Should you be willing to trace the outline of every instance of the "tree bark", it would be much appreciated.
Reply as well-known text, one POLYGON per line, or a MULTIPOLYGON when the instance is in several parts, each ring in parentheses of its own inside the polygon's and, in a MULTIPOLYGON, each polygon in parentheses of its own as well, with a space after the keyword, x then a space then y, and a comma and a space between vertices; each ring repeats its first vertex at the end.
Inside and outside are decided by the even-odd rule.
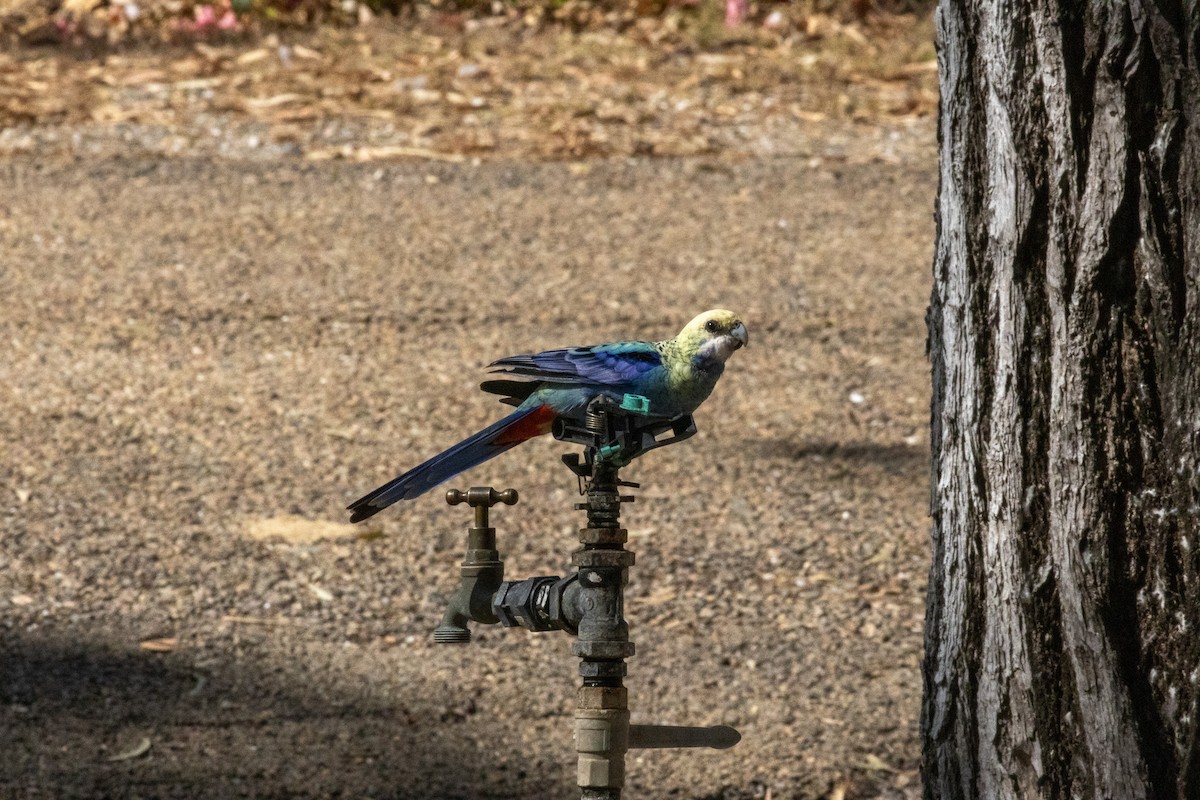
POLYGON ((943 2, 936 13, 941 91, 938 227, 928 334, 933 376, 931 489, 933 558, 928 597, 922 726, 924 797, 972 800, 1059 798, 1195 800, 1200 797, 1200 692, 1200 151, 1200 10, 1177 2, 943 2))

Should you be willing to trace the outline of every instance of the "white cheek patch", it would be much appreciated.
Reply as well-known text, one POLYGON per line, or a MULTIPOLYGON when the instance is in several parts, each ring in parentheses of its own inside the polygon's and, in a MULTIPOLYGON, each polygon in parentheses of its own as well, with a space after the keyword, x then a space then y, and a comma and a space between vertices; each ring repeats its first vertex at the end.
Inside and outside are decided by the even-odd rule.
POLYGON ((711 339, 705 342, 700 346, 698 354, 701 359, 715 359, 721 362, 725 362, 737 347, 737 342, 732 336, 722 335, 711 339))

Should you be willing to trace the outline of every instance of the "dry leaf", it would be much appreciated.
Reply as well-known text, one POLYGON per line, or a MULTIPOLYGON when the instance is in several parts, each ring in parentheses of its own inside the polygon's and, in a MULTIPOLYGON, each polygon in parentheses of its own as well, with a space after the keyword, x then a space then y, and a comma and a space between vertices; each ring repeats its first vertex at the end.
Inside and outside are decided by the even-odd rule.
POLYGON ((292 54, 297 58, 320 61, 324 60, 324 56, 319 52, 300 45, 296 45, 292 47, 292 54))
POLYGON ((151 748, 151 739, 144 736, 141 740, 131 747, 108 758, 107 761, 112 762, 117 762, 129 760, 139 757, 148 753, 151 748))
POLYGON ((870 771, 883 771, 894 772, 894 769, 879 758, 873 754, 869 754, 865 757, 863 766, 870 771))
POLYGON ((100 4, 100 0, 65 0, 60 7, 65 11, 79 17, 85 16, 94 8, 100 4))
POLYGON ((411 89, 411 97, 414 102, 421 104, 428 104, 440 102, 443 98, 442 92, 419 88, 411 89))
POLYGON ((140 649, 152 652, 170 652, 176 649, 178 642, 177 638, 171 637, 166 638, 160 638, 145 640, 139 643, 140 649))
POLYGON ((652 607, 664 604, 678 597, 678 593, 673 587, 665 586, 657 589, 639 601, 641 605, 652 607))
POLYGON ((216 62, 221 60, 227 56, 226 52, 218 48, 202 43, 198 43, 194 45, 195 51, 208 61, 216 62))
POLYGON ((899 69, 899 74, 907 76, 913 76, 925 74, 936 73, 938 67, 936 59, 931 60, 906 64, 899 69))
POLYGON ((305 156, 307 160, 327 160, 333 158, 344 158, 362 162, 376 160, 398 158, 416 158, 456 163, 464 163, 467 157, 461 154, 440 152, 418 147, 393 146, 364 147, 355 149, 343 146, 330 148, 316 148, 307 152, 305 156))
POLYGON ((295 620, 280 617, 274 618, 268 618, 234 615, 223 615, 220 622, 233 624, 272 625, 286 625, 295 624, 295 620))
POLYGON ((310 106, 301 108, 281 110, 270 116, 272 123, 291 123, 308 121, 320 118, 322 114, 317 108, 310 106))
POLYGON ((257 109, 270 108, 298 101, 305 100, 304 96, 296 93, 285 93, 265 98, 251 98, 246 100, 246 105, 251 108, 257 109))
POLYGON ((306 519, 301 516, 284 516, 251 520, 247 525, 245 531, 250 538, 258 540, 277 538, 293 544, 308 544, 325 539, 348 538, 355 536, 358 531, 354 526, 344 523, 306 519))
POLYGON ((144 86, 148 84, 157 84, 166 83, 167 75, 162 69, 143 69, 121 76, 119 80, 107 75, 98 75, 100 80, 111 85, 132 86, 144 86))
POLYGON ((270 53, 266 48, 260 48, 259 49, 251 50, 244 53, 237 57, 236 63, 240 65, 248 65, 265 59, 269 57, 270 53))
POLYGON ((894 558, 897 546, 893 543, 884 543, 876 553, 865 560, 864 564, 879 564, 888 562, 894 558))
POLYGON ((219 78, 208 78, 204 79, 190 79, 176 82, 170 85, 172 89, 180 91, 197 91, 221 86, 224 81, 219 78))

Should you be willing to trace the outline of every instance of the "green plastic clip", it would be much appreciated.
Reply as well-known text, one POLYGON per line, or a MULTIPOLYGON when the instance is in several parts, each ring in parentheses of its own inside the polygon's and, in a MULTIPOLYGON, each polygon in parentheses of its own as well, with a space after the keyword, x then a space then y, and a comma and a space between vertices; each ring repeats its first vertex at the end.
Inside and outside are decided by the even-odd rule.
POLYGON ((610 445, 599 448, 599 455, 602 460, 608 460, 620 453, 622 448, 618 445, 610 445))
POLYGON ((649 413, 650 407, 650 399, 644 396, 633 394, 624 394, 620 408, 631 412, 644 415, 649 413))

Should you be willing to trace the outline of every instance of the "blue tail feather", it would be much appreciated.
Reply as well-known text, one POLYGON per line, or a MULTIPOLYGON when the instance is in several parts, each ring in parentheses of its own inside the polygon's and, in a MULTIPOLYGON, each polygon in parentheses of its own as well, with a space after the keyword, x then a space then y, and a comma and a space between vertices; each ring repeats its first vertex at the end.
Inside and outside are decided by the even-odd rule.
POLYGON ((520 438, 505 442, 503 434, 538 409, 534 408, 520 409, 372 491, 349 506, 352 523, 367 519, 397 501, 417 497, 449 479, 502 453, 521 442, 520 438))

